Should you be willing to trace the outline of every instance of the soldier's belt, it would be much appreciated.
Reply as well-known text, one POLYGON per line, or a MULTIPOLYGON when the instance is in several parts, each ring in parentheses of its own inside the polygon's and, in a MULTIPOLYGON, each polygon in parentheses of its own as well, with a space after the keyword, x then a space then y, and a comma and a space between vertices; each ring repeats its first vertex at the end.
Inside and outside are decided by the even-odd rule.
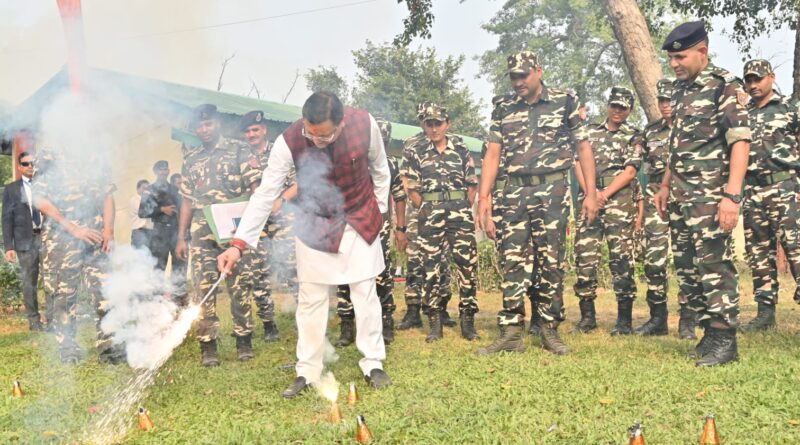
POLYGON ((535 186, 554 183, 566 180, 567 176, 565 171, 559 171, 557 172, 541 175, 509 176, 507 180, 508 183, 518 186, 535 186))
POLYGON ((746 175, 745 180, 745 184, 753 186, 768 186, 784 181, 792 179, 796 177, 796 173, 792 171, 782 171, 780 172, 770 173, 762 175, 746 175))
POLYGON ((440 191, 436 192, 427 192, 421 194, 423 201, 450 201, 463 200, 467 198, 467 193, 464 191, 440 191))
POLYGON ((596 187, 599 188, 605 188, 609 186, 617 175, 615 174, 613 175, 605 176, 601 176, 596 178, 596 187))

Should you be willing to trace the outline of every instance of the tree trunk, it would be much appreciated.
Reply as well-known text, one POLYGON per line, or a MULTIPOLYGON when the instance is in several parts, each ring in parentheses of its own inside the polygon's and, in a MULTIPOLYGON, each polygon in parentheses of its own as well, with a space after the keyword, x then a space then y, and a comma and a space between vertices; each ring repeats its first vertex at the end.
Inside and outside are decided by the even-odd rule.
POLYGON ((651 121, 660 118, 656 93, 656 82, 663 77, 656 53, 644 16, 635 0, 604 0, 605 8, 617 41, 619 42, 628 72, 643 108, 647 117, 651 121))
MULTIPOLYGON (((793 89, 792 98, 796 100, 800 97, 800 18, 798 18, 798 22, 796 26, 795 35, 794 59, 793 66, 793 89)), ((798 16, 800 17, 800 12, 798 12, 798 16)))

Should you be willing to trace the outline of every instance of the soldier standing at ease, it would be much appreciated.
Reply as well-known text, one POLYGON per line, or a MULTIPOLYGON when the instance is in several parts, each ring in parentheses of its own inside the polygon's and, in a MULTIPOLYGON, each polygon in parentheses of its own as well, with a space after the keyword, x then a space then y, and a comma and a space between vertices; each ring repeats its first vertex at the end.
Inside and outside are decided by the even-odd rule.
MULTIPOLYGON (((635 98, 629 89, 622 87, 613 87, 608 100, 608 116, 604 123, 584 126, 578 133, 577 140, 591 143, 596 165, 596 186, 600 210, 597 219, 590 224, 583 220, 578 223, 574 247, 577 279, 574 289, 580 305, 581 319, 575 327, 576 332, 586 333, 597 328, 595 306, 597 283, 597 271, 601 266, 600 242, 605 238, 609 254, 609 265, 618 306, 617 320, 611 336, 632 334, 632 307, 636 294, 636 283, 634 278, 633 243, 634 222, 638 212, 638 205, 634 198, 631 183, 635 179, 641 160, 633 144, 639 132, 626 122, 633 108, 635 98)), ((580 200, 585 196, 586 184, 579 163, 576 167, 576 175, 581 186, 580 200)))
MULTIPOLYGON (((775 75, 769 62, 765 60, 751 60, 745 64, 744 71, 745 86, 751 98, 748 108, 752 138, 749 166, 745 177, 747 197, 744 203, 744 221, 746 249, 752 272, 754 293, 758 308, 757 316, 741 328, 742 331, 761 331, 776 327, 775 315, 779 286, 777 278, 776 253, 776 242, 781 243, 790 269, 796 281, 800 280, 800 208, 797 201, 799 188, 796 171, 800 168, 800 154, 798 150, 798 135, 800 131, 800 114, 797 103, 773 90, 775 75)), ((800 302, 800 285, 795 290, 795 301, 800 302)))
MULTIPOLYGON (((297 195, 297 186, 295 182, 295 173, 291 172, 278 199, 273 203, 272 215, 267 224, 267 230, 262 232, 257 248, 245 255, 242 267, 243 273, 252 278, 252 294, 256 305, 258 317, 262 320, 265 341, 270 342, 278 341, 280 337, 275 318, 275 307, 272 295, 271 274, 274 254, 270 248, 270 240, 279 230, 286 230, 290 222, 291 211, 284 206, 287 202, 291 202, 297 195)), ((240 121, 240 129, 243 133, 243 137, 250 147, 248 161, 248 175, 243 179, 251 194, 260 184, 263 173, 267 166, 272 144, 267 138, 268 131, 263 112, 256 110, 245 114, 240 121)))
MULTIPOLYGON (((482 166, 477 228, 487 228, 489 236, 495 236, 489 223, 493 215, 492 191, 502 155, 507 176, 504 192, 505 206, 502 248, 504 257, 503 274, 503 310, 497 315, 501 336, 490 345, 477 351, 480 356, 504 351, 523 352, 525 347, 522 337, 525 314, 525 297, 536 275, 539 299, 538 312, 542 318, 541 337, 543 347, 556 354, 566 354, 569 350, 557 333, 557 325, 564 320, 563 290, 566 229, 569 213, 568 172, 573 163, 574 130, 580 125, 580 102, 574 93, 548 87, 542 81, 543 71, 537 55, 528 50, 508 57, 508 73, 515 92, 509 96, 495 99, 487 151, 482 166)), ((588 189, 582 214, 590 224, 597 214, 594 162, 590 144, 578 143, 579 160, 588 189)))
POLYGON ((115 364, 124 362, 126 358, 124 345, 113 345, 111 334, 104 333, 100 326, 107 309, 101 290, 108 254, 113 247, 115 207, 113 197, 115 187, 111 180, 111 166, 94 151, 98 147, 70 146, 68 134, 62 147, 43 150, 40 154, 40 171, 33 186, 34 205, 47 217, 43 251, 45 293, 52 299, 54 330, 62 362, 74 364, 80 360, 81 353, 76 341, 77 292, 80 285, 84 285, 96 312, 96 347, 99 362, 115 364))
MULTIPOLYGON (((248 158, 250 149, 243 143, 222 136, 216 106, 205 104, 195 108, 190 124, 201 141, 201 146, 187 150, 183 165, 181 193, 184 197, 180 214, 178 243, 176 249, 177 256, 185 260, 187 256, 187 240, 191 239, 193 278, 197 301, 206 294, 218 277, 216 258, 225 248, 217 243, 203 211, 203 207, 240 197, 248 192, 244 179, 248 174, 248 158), (191 221, 191 237, 187 232, 191 221)), ((233 270, 227 281, 239 361, 245 361, 254 357, 251 339, 252 330, 251 303, 246 285, 251 281, 243 273, 233 270)), ((216 294, 204 302, 197 328, 197 336, 201 346, 203 366, 209 367, 218 366, 217 340, 219 329, 219 320, 216 309, 216 294)))
MULTIPOLYGON (((384 271, 376 277, 376 290, 381 304, 383 341, 387 345, 394 341, 394 325, 393 314, 396 308, 393 295, 394 284, 393 265, 390 246, 392 217, 392 207, 390 202, 387 213, 383 215, 383 224, 380 232, 380 236, 385 265, 384 271)), ((390 174, 390 196, 396 207, 397 226, 395 231, 396 247, 398 251, 405 250, 407 245, 405 216, 406 204, 406 192, 396 162, 392 157, 387 155, 390 174)), ((337 312, 341 320, 340 328, 341 332, 340 337, 335 344, 336 348, 347 346, 355 342, 355 314, 350 296, 350 289, 348 285, 339 285, 337 289, 337 312)), ((384 119, 376 118, 376 122, 380 129, 384 145, 388 150, 391 134, 391 123, 384 119)))
POLYGON ((743 182, 748 163, 751 134, 746 107, 747 96, 735 75, 710 63, 708 59, 708 36, 702 21, 683 23, 669 34, 662 48, 668 52, 670 64, 676 75, 672 109, 673 125, 670 135, 670 161, 658 193, 655 197, 656 206, 662 218, 666 218, 670 194, 673 204, 669 208, 671 234, 675 265, 681 292, 688 297, 688 306, 698 314, 705 333, 691 356, 698 357, 697 366, 716 366, 735 360, 738 356, 736 337, 739 309, 738 278, 731 249, 731 232, 737 224, 743 182))
POLYGON ((476 294, 477 251, 472 210, 477 181, 472 158, 466 145, 458 138, 447 133, 451 123, 445 108, 430 102, 423 102, 418 107, 418 118, 426 136, 404 150, 409 193, 411 201, 418 209, 418 241, 425 277, 422 287, 424 300, 422 304, 430 322, 430 332, 426 339, 429 343, 442 338, 442 301, 438 286, 443 269, 449 267, 442 252, 445 239, 450 248, 456 265, 460 297, 459 310, 462 336, 468 340, 480 339, 474 327, 474 315, 478 310, 476 294))

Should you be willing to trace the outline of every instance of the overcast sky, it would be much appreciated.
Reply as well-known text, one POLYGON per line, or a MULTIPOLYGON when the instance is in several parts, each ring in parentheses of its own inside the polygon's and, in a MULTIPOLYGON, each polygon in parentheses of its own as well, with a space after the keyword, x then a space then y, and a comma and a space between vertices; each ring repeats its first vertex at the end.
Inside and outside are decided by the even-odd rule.
MULTIPOLYGON (((350 81, 355 73, 351 52, 362 47, 367 39, 377 43, 389 41, 400 31, 407 10, 395 0, 296 0, 291 2, 272 0, 168 0, 83 0, 87 60, 91 66, 215 90, 222 60, 235 53, 223 78, 223 91, 236 94, 247 94, 253 81, 257 84, 266 100, 281 101, 289 89, 299 69, 301 76, 286 102, 300 105, 308 95, 302 75, 307 69, 322 65, 334 65, 350 81)), ((55 0, 0 0, 0 104, 14 105, 24 100, 59 70, 66 60, 66 46, 55 0)), ((476 77, 479 67, 473 57, 496 47, 496 39, 480 28, 503 5, 504 1, 480 0, 434 0, 436 19, 431 40, 418 40, 414 45, 434 46, 440 55, 465 55, 467 60, 462 74, 476 96, 488 107, 492 95, 490 83, 476 77)), ((768 37, 758 39, 755 46, 760 55, 778 64, 778 82, 785 92, 791 92, 791 71, 794 37, 790 31, 783 30, 768 37)), ((718 20, 712 38, 712 50, 717 56, 716 63, 740 75, 743 63, 735 45, 718 33, 733 23, 729 20, 718 20)))

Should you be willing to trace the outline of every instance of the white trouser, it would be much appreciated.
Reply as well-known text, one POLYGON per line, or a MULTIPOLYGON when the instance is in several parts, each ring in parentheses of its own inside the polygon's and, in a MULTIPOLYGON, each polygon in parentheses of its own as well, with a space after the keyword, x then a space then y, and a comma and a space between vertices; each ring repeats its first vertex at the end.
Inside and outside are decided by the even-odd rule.
MULTIPOLYGON (((305 378, 309 382, 316 382, 321 378, 326 339, 330 292, 334 286, 300 281, 298 304, 296 312, 296 319, 298 331, 296 374, 305 378)), ((375 277, 355 283, 350 283, 350 295, 355 314, 356 332, 356 346, 364 357, 358 362, 363 374, 367 376, 372 369, 383 369, 382 363, 386 355, 382 332, 382 312, 379 299, 377 295, 375 277)))

